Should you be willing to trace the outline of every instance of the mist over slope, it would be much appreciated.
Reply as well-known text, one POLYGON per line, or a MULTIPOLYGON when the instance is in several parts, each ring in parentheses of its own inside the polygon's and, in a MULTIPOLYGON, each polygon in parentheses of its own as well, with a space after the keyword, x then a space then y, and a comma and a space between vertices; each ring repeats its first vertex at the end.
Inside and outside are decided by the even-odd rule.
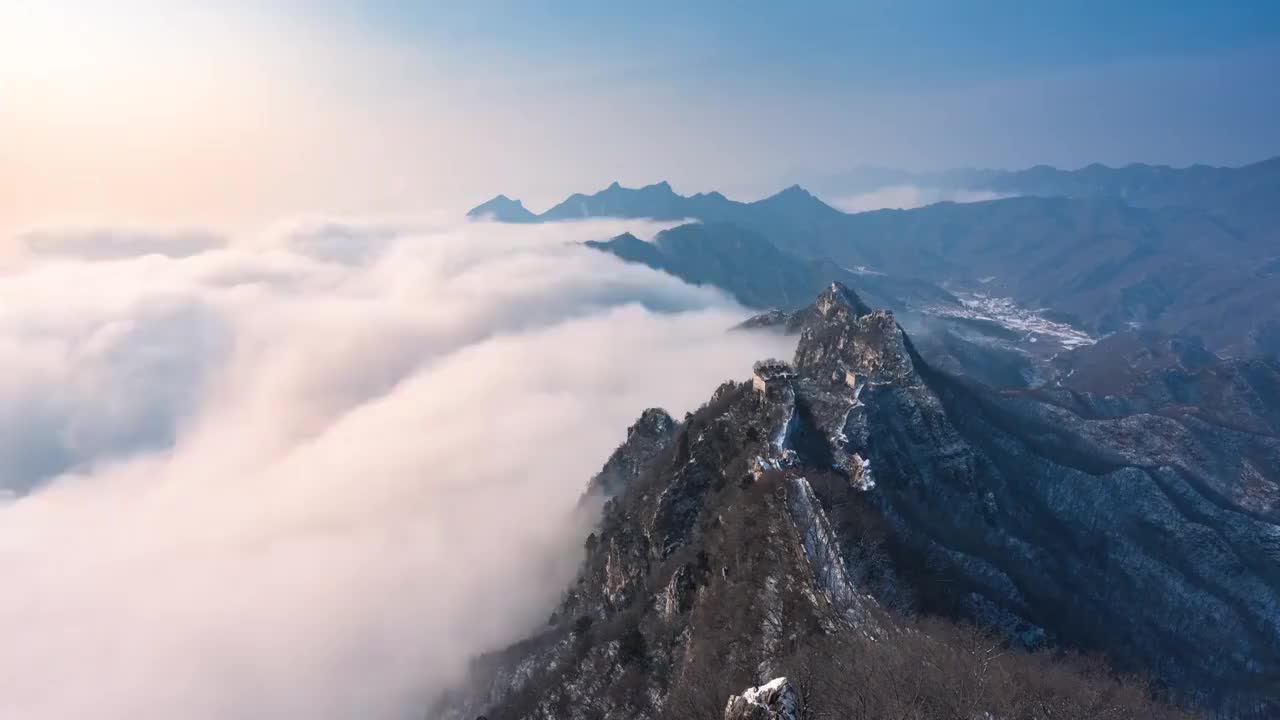
POLYGON ((0 716, 30 718, 404 717, 451 680, 474 653, 509 642, 543 620, 574 571, 583 532, 571 514, 587 479, 644 406, 692 409, 725 377, 740 374, 756 357, 787 353, 789 341, 722 331, 747 315, 726 296, 580 246, 623 231, 615 222, 531 226, 308 224, 230 238, 208 233, 144 234, 129 230, 45 231, 13 238, 0 256, 0 419, 8 431, 0 436, 0 633, 5 639, 0 655, 0 716))

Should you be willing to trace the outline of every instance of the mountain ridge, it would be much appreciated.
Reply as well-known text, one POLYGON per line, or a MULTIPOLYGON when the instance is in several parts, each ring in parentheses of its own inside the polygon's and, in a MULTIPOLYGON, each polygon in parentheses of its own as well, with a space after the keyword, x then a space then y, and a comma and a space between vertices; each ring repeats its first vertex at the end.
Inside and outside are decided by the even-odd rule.
POLYGON ((1211 351, 1239 355, 1280 352, 1280 322, 1261 309, 1280 305, 1280 275, 1275 243, 1280 237, 1280 157, 1226 172, 1231 179, 1203 192, 1160 190, 1181 203, 1139 202, 1133 194, 1117 191, 1020 196, 969 203, 940 203, 914 209, 843 213, 796 186, 749 204, 730 200, 717 193, 681 196, 667 182, 630 190, 617 185, 591 196, 575 195, 533 220, 537 222, 586 217, 651 218, 732 224, 761 235, 780 250, 803 259, 830 262, 841 268, 864 269, 901 280, 929 283, 956 294, 1006 298, 1026 308, 1049 310, 1053 319, 1095 336, 1135 328, 1202 336, 1211 351))
MULTIPOLYGON (((1280 175, 1280 154, 1241 165, 1216 165, 1197 163, 1181 166, 1135 162, 1122 165, 1111 165, 1095 162, 1073 169, 1041 164, 1021 169, 957 168, 938 171, 916 172, 887 168, 863 168, 855 172, 869 174, 872 178, 858 186, 863 192, 901 183, 944 189, 987 190, 1052 197, 1110 197, 1134 204, 1133 192, 1125 189, 1143 179, 1154 179, 1164 183, 1154 189, 1181 184, 1192 186, 1207 184, 1203 176, 1243 184, 1263 182, 1273 184, 1280 175), (1033 190, 1038 182, 1042 186, 1039 191, 1033 190), (1090 180, 1097 184, 1090 189, 1090 180)), ((605 193, 657 193, 682 200, 706 199, 740 205, 751 205, 797 191, 814 198, 819 197, 798 183, 793 183, 775 193, 753 201, 731 200, 718 191, 705 191, 686 196, 675 193, 669 181, 664 180, 635 188, 628 188, 615 181, 593 195, 573 193, 564 201, 535 216, 545 219, 563 219, 550 212, 572 199, 597 198, 605 193)), ((1183 200, 1165 205, 1206 209, 1213 206, 1183 200)), ((1158 207, 1162 205, 1138 200, 1137 205, 1158 207)), ((1139 194, 1153 193, 1152 187, 1144 187, 1139 194)), ((508 199, 503 194, 489 201, 508 199)), ((831 181, 818 183, 830 187, 831 181)))
MULTIPOLYGON (((1122 671, 1153 673, 1178 700, 1236 717, 1265 717, 1279 709, 1266 689, 1280 684, 1280 481, 1264 468, 1280 466, 1280 441, 1145 413, 1093 420, 1029 396, 998 394, 929 368, 890 313, 872 309, 844 285, 829 285, 803 313, 793 370, 774 362, 758 366, 755 384, 728 381, 697 411, 639 446, 629 439, 616 453, 630 458, 605 505, 601 524, 585 541, 582 571, 541 634, 477 662, 470 684, 445 699, 441 717, 548 718, 722 717, 727 699, 780 677, 810 679, 795 686, 806 708, 852 718, 904 713, 1014 716, 1049 702, 1071 705, 1066 717, 1101 717, 1104 711, 1060 687, 1088 687, 1078 670, 1038 665, 1026 648, 1049 647, 1105 652, 1122 671), (1020 695, 980 691, 958 707, 912 653, 919 650, 945 664, 954 638, 969 637, 947 625, 912 625, 928 615, 978 623, 1008 642, 1001 677, 1027 677, 1020 695), (904 699, 891 690, 902 662, 918 692, 904 699), (843 705, 857 686, 872 709, 843 705), (875 674, 849 685, 845 672, 875 674), (1057 691, 1030 678, 1053 676, 1057 691)), ((1120 685, 1105 692, 1112 717, 1174 716, 1120 685)))

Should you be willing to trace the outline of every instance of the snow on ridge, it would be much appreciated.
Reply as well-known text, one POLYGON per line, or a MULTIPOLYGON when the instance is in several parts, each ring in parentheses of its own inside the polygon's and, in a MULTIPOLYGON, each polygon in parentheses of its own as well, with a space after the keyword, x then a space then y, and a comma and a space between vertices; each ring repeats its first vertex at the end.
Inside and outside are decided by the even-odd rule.
POLYGON ((855 625, 865 628, 869 627, 871 620, 864 605, 864 599, 857 591, 848 575, 844 559, 837 540, 828 520, 807 479, 803 477, 791 477, 789 481, 788 503, 793 523, 800 533, 803 550, 813 572, 818 588, 826 594, 833 606, 855 625))
POLYGON ((793 431, 796 420, 794 402, 788 407, 788 416, 776 432, 772 443, 775 451, 779 456, 784 455, 789 446, 791 435, 793 431))

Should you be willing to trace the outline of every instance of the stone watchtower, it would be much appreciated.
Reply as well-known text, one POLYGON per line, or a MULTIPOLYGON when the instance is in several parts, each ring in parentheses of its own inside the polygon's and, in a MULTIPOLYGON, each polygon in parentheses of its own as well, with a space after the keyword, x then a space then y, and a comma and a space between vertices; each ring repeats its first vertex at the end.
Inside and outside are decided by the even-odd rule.
POLYGON ((797 375, 790 365, 784 361, 773 359, 759 361, 754 364, 752 382, 754 390, 763 394, 768 394, 790 384, 797 375))
POLYGON ((857 376, 854 371, 842 366, 832 371, 831 378, 831 383, 837 385, 842 384, 846 385, 852 390, 857 390, 857 376))

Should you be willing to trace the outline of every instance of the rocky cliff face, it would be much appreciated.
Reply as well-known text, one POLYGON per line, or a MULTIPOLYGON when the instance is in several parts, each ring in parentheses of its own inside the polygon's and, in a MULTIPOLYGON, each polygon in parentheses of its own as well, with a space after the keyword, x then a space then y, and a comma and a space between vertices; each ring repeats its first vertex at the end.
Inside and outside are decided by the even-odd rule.
POLYGON ((927 591, 926 608, 989 622, 1030 644, 1043 642, 1104 651, 1124 669, 1152 672, 1189 700, 1246 713, 1269 702, 1280 675, 1280 553, 1275 468, 1280 467, 1280 447, 1275 438, 1209 425, 1196 419, 1140 414, 1090 419, 1030 397, 991 395, 944 376, 928 375, 927 394, 892 385, 870 388, 866 396, 867 457, 875 471, 878 503, 897 530, 899 546, 914 555, 918 586, 945 584, 945 590, 927 591))
POLYGON ((844 578, 845 564, 823 511, 799 478, 789 427, 795 426, 795 394, 788 387, 769 394, 755 392, 748 383, 726 383, 706 406, 686 419, 672 436, 641 431, 654 424, 642 420, 619 450, 593 484, 617 493, 605 503, 599 529, 585 540, 582 573, 540 636, 475 662, 472 685, 447 698, 435 717, 456 718, 601 718, 697 717, 711 709, 718 718, 728 698, 760 675, 772 677, 778 662, 824 624, 860 622, 873 629, 876 603, 844 578))
MULTIPOLYGON (((1270 717, 1280 706, 1280 477, 1280 442, 1273 436, 1204 423, 1195 417, 1142 414, 1089 417, 1029 393, 994 393, 931 369, 889 314, 870 310, 850 290, 836 284, 800 314, 794 378, 758 391, 748 383, 725 383, 699 411, 678 424, 659 411, 647 411, 592 486, 608 495, 599 529, 585 540, 582 571, 540 635, 476 661, 471 684, 445 699, 432 717, 549 718, 782 717, 776 703, 748 701, 742 689, 785 674, 795 679, 815 652, 822 667, 836 667, 853 651, 841 679, 897 664, 906 669, 863 678, 861 690, 836 683, 797 693, 797 713, 825 701, 851 718, 907 709, 914 717, 1046 714, 1049 695, 1059 699, 1066 681, 1003 700, 990 694, 987 669, 1009 660, 966 645, 962 653, 928 632, 903 627, 907 617, 923 612, 978 623, 1021 648, 1058 647, 1103 651, 1121 670, 1152 673, 1177 699, 1238 717, 1270 717), (947 680, 936 687, 989 688, 962 693, 923 691, 944 661, 903 660, 913 651, 931 658, 954 657, 961 681, 947 680), (905 671, 915 688, 899 684, 905 671)), ((1068 704, 1067 716, 1152 717, 1139 692, 1125 711, 1115 690, 1102 705, 1068 704)), ((1053 674, 1039 669, 1018 687, 1053 674)))
POLYGON ((610 457, 600 472, 588 484, 588 495, 606 499, 618 494, 640 475, 644 467, 670 446, 679 428, 678 423, 665 411, 659 408, 651 408, 644 411, 636 422, 628 428, 626 440, 610 457))
POLYGON ((802 701, 794 685, 785 677, 776 679, 761 686, 749 688, 740 695, 731 696, 726 706, 723 720, 799 720, 799 714, 802 701))

